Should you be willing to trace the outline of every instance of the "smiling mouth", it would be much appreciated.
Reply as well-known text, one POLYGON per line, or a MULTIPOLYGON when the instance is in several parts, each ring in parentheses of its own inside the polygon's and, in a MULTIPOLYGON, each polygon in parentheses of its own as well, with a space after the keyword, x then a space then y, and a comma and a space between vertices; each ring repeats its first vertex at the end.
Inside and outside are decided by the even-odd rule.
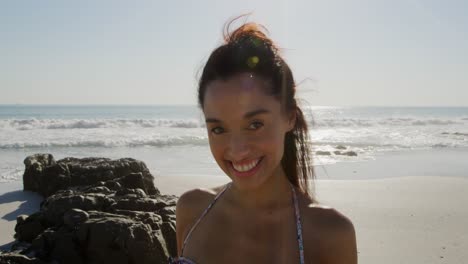
POLYGON ((230 162, 233 169, 237 176, 247 176, 251 175, 255 173, 259 166, 258 166, 261 162, 263 159, 263 157, 260 157, 247 163, 241 164, 235 164, 232 162, 230 162))

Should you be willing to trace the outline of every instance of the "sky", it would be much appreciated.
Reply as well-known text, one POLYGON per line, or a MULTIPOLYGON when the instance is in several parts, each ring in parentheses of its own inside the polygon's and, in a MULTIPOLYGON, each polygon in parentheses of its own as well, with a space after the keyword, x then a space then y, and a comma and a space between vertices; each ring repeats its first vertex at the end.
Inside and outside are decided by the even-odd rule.
POLYGON ((129 104, 133 105, 184 104, 195 105, 198 75, 212 50, 222 43, 222 32, 224 24, 235 16, 251 12, 248 21, 260 23, 268 29, 269 35, 282 49, 282 54, 292 69, 297 83, 297 98, 313 106, 468 106, 468 1, 402 0, 385 1, 379 0, 335 1, 295 0, 179 1, 121 1, 117 0, 83 1, 24 1, 0 1, 0 104, 129 104))

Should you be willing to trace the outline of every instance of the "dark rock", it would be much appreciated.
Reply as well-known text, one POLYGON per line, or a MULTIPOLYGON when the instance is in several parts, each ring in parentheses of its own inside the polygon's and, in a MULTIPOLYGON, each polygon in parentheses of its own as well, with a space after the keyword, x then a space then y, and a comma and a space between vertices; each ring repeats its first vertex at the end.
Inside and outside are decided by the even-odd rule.
POLYGON ((66 158, 56 161, 51 154, 37 154, 27 157, 24 162, 25 166, 25 171, 23 178, 24 190, 28 190, 37 192, 47 197, 61 190, 76 186, 98 186, 109 185, 108 188, 113 189, 121 185, 127 188, 139 188, 143 190, 148 194, 160 194, 153 184, 154 178, 146 166, 143 162, 130 158, 126 158, 115 160, 104 158, 66 158), (119 179, 114 183, 106 183, 106 182, 119 179))
POLYGON ((339 145, 334 148, 336 149, 343 150, 348 149, 346 147, 342 145, 339 145))
POLYGON ((331 152, 327 151, 316 151, 316 155, 331 155, 331 152))
MULTIPOLYGON (((138 181, 139 187, 129 187, 132 188, 141 188, 149 194, 159 194, 159 191, 154 186, 154 178, 149 171, 143 162, 130 158, 125 158, 116 160, 112 160, 104 158, 85 158, 81 159, 73 158, 66 158, 56 162, 60 163, 61 162, 67 164, 70 170, 72 178, 72 186, 85 185, 92 185, 100 181, 106 181, 123 177, 126 177, 130 174, 140 173, 142 177, 133 180, 138 181)), ((133 176, 129 176, 128 179, 125 178, 125 182, 132 185, 133 176)))
POLYGON ((346 151, 348 152, 343 152, 342 155, 351 156, 357 156, 357 153, 354 151, 346 151))
POLYGON ((96 186, 98 187, 93 187, 89 188, 84 191, 86 193, 97 193, 108 194, 113 193, 110 189, 104 186, 96 186))
POLYGON ((84 260, 82 256, 80 247, 75 243, 76 238, 74 233, 67 232, 63 232, 58 231, 55 237, 54 246, 50 252, 50 258, 60 263, 75 264, 83 264, 88 262, 84 260))
POLYGON ((71 194, 58 192, 60 193, 53 195, 48 198, 43 202, 41 207, 41 211, 44 217, 50 225, 59 225, 63 224, 63 217, 64 213, 73 208, 84 210, 82 211, 97 210, 104 211, 114 202, 111 198, 104 194, 96 193, 85 193, 75 192, 71 194))
POLYGON ((40 186, 39 193, 46 197, 51 195, 55 193, 56 191, 65 189, 69 187, 71 183, 71 178, 70 173, 66 164, 58 163, 45 168, 44 169, 42 175, 42 180, 39 186, 40 186))
POLYGON ((111 207, 112 210, 118 209, 125 210, 130 210, 148 212, 152 212, 157 211, 162 208, 166 206, 166 204, 162 201, 156 199, 146 198, 134 199, 136 198, 129 198, 125 197, 115 202, 111 207))
POLYGON ((334 151, 334 154, 337 155, 353 156, 357 156, 357 153, 354 151, 348 151, 344 152, 338 151, 334 151))
POLYGON ((141 189, 139 188, 135 188, 137 189, 122 189, 116 192, 115 195, 118 196, 132 195, 132 197, 138 198, 142 198, 147 196, 145 192, 141 189))
POLYGON ((44 222, 42 216, 40 212, 33 214, 25 219, 24 217, 20 217, 17 219, 17 223, 15 227, 15 238, 19 241, 25 242, 29 242, 29 243, 45 230, 44 222))
POLYGON ((17 216, 17 224, 21 225, 21 224, 25 222, 25 221, 28 217, 28 215, 23 215, 25 214, 17 216))
POLYGON ((0 264, 46 264, 46 262, 40 260, 35 258, 30 258, 26 256, 20 254, 14 253, 3 253, 5 254, 0 254, 0 264))
POLYGON ((12 245, 11 248, 11 253, 19 253, 27 251, 28 247, 29 249, 31 245, 31 243, 22 241, 18 241, 12 245))
POLYGON ((28 157, 24 161, 25 167, 25 171, 23 175, 23 189, 25 190, 39 192, 42 180, 42 176, 43 170, 48 166, 55 165, 55 160, 51 154, 36 154, 28 157))
POLYGON ((0 263, 70 263, 74 264, 95 263, 166 263, 168 257, 177 255, 175 224, 175 208, 178 197, 171 195, 161 195, 153 183, 154 179, 143 162, 128 158, 116 160, 101 158, 86 158, 82 159, 68 158, 56 161, 48 154, 37 154, 25 159, 25 187, 47 197, 41 202, 40 211, 29 216, 24 215, 18 216, 15 237, 17 241, 12 247, 17 255, 6 257, 0 254, 0 263))
POLYGON ((154 236, 150 226, 132 220, 125 216, 105 214, 104 217, 98 216, 99 212, 94 212, 88 221, 81 225, 77 231, 78 242, 84 246, 85 253, 88 258, 87 260, 92 263, 163 263, 169 256, 165 245, 165 241, 154 236))
POLYGON ((177 246, 176 237, 172 235, 176 232, 176 225, 175 221, 170 221, 168 222, 163 222, 161 226, 161 231, 166 242, 168 246, 167 248, 169 252, 170 256, 177 256, 177 246))
POLYGON ((53 229, 49 228, 50 229, 47 229, 33 240, 31 245, 30 250, 36 252, 36 255, 38 258, 45 259, 49 258, 50 253, 53 248, 54 248, 56 239, 55 232, 53 229))
POLYGON ((104 183, 104 187, 105 186, 111 190, 116 191, 118 191, 122 189, 122 187, 120 183, 115 181, 107 181, 104 183))
POLYGON ((79 225, 83 223, 89 219, 89 214, 85 211, 78 209, 74 208, 69 210, 64 214, 63 219, 65 226, 66 226, 72 229, 76 228, 79 225))

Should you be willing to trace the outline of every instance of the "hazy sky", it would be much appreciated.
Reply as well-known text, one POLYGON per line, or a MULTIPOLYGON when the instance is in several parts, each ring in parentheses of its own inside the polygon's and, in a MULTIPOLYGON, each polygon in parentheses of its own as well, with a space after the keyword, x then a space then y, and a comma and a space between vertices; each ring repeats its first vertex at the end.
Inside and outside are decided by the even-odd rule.
POLYGON ((314 105, 468 106, 468 1, 397 0, 337 1, 330 0, 316 1, 312 0, 264 1, 247 0, 225 1, 102 1, 0 1, 0 104, 196 104, 196 88, 197 74, 212 50, 221 43, 223 24, 231 18, 243 13, 253 12, 249 20, 261 23, 269 29, 271 38, 284 48, 283 53, 294 72, 297 82, 308 79, 298 87, 299 96, 314 105))

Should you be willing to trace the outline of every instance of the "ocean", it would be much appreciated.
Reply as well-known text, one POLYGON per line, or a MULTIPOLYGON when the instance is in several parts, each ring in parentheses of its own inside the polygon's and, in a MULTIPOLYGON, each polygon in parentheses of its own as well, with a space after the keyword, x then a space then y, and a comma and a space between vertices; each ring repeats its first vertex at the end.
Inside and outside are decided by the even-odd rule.
MULTIPOLYGON (((57 160, 68 156, 79 157, 99 156, 113 158, 131 157, 144 161, 155 176, 174 176, 202 175, 225 177, 211 156, 202 112, 195 106, 156 106, 98 105, 77 106, 53 105, 0 105, 0 182, 21 181, 24 168, 23 160, 26 156, 36 153, 51 153, 57 160)), ((309 127, 315 166, 355 162, 371 161, 380 156, 395 152, 404 153, 426 150, 456 150, 468 154, 468 107, 303 107, 309 127), (353 151, 357 156, 341 154, 353 151)))

